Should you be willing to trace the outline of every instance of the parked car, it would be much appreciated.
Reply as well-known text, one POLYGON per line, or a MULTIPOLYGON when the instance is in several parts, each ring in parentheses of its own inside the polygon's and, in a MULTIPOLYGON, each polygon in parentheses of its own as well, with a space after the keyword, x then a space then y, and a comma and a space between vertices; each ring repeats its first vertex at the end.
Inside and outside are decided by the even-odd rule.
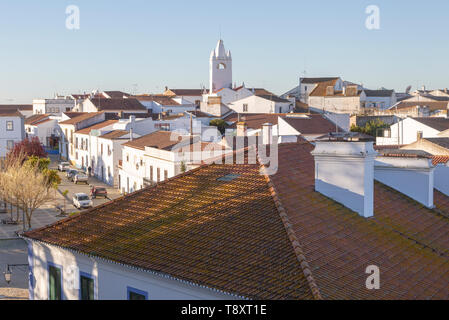
POLYGON ((64 172, 70 169, 70 163, 66 162, 62 162, 58 165, 58 169, 60 172, 64 172))
POLYGON ((79 173, 77 172, 79 171, 72 169, 68 169, 70 170, 66 171, 66 177, 71 181, 73 181, 74 176, 79 173))
POLYGON ((73 176, 72 181, 76 184, 80 183, 81 182, 88 184, 88 177, 85 173, 81 172, 79 172, 73 176))
POLYGON ((93 203, 92 201, 87 194, 83 193, 77 193, 79 194, 75 194, 73 198, 73 204, 76 208, 80 209, 89 208, 93 207, 93 203))
POLYGON ((91 191, 91 195, 92 199, 94 199, 100 196, 106 198, 108 197, 107 189, 103 187, 92 186, 91 191))

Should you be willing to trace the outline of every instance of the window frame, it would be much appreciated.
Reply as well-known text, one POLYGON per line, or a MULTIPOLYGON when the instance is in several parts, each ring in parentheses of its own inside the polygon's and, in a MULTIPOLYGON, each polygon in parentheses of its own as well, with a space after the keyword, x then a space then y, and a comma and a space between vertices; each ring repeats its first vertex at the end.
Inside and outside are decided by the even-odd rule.
POLYGON ((140 295, 145 297, 144 301, 145 300, 149 300, 148 297, 148 292, 146 291, 140 290, 136 288, 129 286, 127 286, 127 300, 130 300, 130 293, 132 293, 140 295))
MULTIPOLYGON (((96 277, 91 274, 84 272, 80 271, 79 274, 79 299, 81 302, 82 298, 82 277, 92 280, 94 284, 93 289, 94 290, 93 294, 94 298, 93 300, 98 300, 97 289, 97 281, 96 277)), ((87 299, 86 301, 88 301, 87 299)))
POLYGON ((6 122, 6 131, 10 132, 14 131, 14 121, 10 120, 9 120, 7 121, 6 122), (8 128, 9 125, 11 125, 11 129, 8 128))
MULTIPOLYGON (((51 266, 53 268, 59 269, 60 273, 60 288, 61 294, 60 301, 64 300, 64 295, 63 276, 63 266, 61 265, 56 264, 52 262, 48 262, 47 265, 47 274, 48 294, 48 299, 50 302, 50 294, 51 289, 50 282, 50 270, 51 266)), ((59 301, 57 300, 51 300, 52 301, 59 301)))

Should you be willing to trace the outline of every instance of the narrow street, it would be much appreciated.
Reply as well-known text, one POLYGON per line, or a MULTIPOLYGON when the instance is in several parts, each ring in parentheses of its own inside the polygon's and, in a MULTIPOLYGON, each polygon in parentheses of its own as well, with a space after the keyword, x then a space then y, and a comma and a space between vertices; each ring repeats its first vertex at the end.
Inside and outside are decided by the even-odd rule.
MULTIPOLYGON (((24 266, 17 267, 12 270, 12 280, 10 284, 5 283, 4 274, 8 264, 27 264, 27 243, 16 235, 24 230, 21 222, 17 225, 6 225, 0 222, 0 300, 17 300, 28 299, 28 268, 24 266)), ((108 199, 101 198, 93 199, 94 207, 110 201, 121 196, 118 190, 99 181, 93 177, 89 177, 89 184, 80 184, 76 185, 68 180, 65 172, 58 172, 61 178, 61 183, 58 190, 55 190, 55 200, 49 203, 36 210, 32 218, 32 225, 33 229, 40 228, 66 218, 67 217, 61 217, 57 207, 66 208, 65 210, 69 217, 73 213, 81 212, 73 206, 72 199, 75 193, 85 193, 90 195, 90 186, 93 185, 107 188, 108 194, 108 199), (63 192, 69 190, 64 202, 63 192)), ((8 204, 8 213, 0 214, 0 221, 10 218, 10 208, 8 204)), ((49 168, 57 170, 58 163, 54 157, 52 157, 52 162, 49 168)), ((15 216, 16 209, 14 206, 12 211, 15 216)))

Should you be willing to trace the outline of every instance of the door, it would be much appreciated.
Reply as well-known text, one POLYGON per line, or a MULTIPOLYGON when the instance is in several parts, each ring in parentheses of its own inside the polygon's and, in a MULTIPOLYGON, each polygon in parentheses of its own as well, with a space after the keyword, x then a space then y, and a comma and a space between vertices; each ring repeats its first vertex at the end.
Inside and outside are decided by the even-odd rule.
POLYGON ((54 266, 49 266, 49 300, 62 300, 61 275, 61 269, 58 268, 54 266))

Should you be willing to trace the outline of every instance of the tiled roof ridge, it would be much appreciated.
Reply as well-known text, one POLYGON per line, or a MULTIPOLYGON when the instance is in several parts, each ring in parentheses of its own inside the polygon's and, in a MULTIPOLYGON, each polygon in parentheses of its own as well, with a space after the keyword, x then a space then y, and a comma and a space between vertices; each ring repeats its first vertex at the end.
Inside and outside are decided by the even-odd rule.
MULTIPOLYGON (((265 166, 261 164, 261 168, 268 185, 271 195, 276 206, 283 224, 286 230, 288 237, 291 242, 293 249, 302 269, 304 275, 308 283, 314 299, 319 300, 323 299, 321 295, 320 290, 313 276, 309 263, 308 263, 303 250, 290 221, 286 212, 279 198, 275 187, 269 175, 265 173, 265 166)), ((304 142, 300 144, 307 144, 310 142, 304 142)), ((262 163, 260 159, 258 163, 262 163)))

